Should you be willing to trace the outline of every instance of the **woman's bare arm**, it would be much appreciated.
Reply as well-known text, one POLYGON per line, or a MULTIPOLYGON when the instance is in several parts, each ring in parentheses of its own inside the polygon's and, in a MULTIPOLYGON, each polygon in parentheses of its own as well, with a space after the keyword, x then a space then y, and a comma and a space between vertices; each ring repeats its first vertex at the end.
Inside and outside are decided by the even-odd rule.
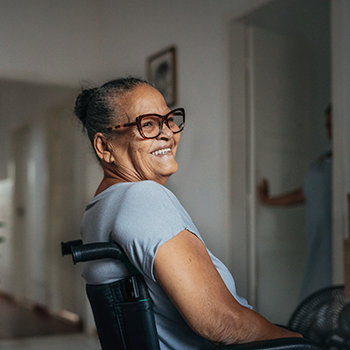
POLYGON ((191 328, 198 334, 216 344, 221 345, 287 337, 297 337, 301 335, 276 326, 257 313, 239 304, 229 291, 212 262, 204 244, 193 234, 188 231, 184 230, 159 248, 155 258, 154 267, 154 272, 157 280, 191 328))
POLYGON ((257 185, 257 191, 260 202, 267 205, 274 206, 289 206, 301 204, 305 203, 305 198, 303 189, 299 188, 289 192, 278 195, 270 196, 269 191, 269 185, 268 180, 264 179, 257 185))

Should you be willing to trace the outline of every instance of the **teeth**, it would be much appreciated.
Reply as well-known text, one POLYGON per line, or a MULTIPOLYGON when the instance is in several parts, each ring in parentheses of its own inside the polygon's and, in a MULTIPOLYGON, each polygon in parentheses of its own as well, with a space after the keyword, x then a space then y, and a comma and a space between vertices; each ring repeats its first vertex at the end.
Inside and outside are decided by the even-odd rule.
POLYGON ((171 151, 171 148, 167 148, 165 149, 159 150, 152 152, 152 154, 158 156, 156 155, 161 155, 167 153, 171 151))

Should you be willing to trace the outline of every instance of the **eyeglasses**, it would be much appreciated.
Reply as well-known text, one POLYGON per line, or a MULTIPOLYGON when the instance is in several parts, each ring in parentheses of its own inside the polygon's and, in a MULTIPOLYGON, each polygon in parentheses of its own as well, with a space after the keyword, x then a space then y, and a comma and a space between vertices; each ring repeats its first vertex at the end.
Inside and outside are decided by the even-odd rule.
POLYGON ((141 136, 146 139, 150 139, 158 137, 162 131, 164 121, 168 128, 175 134, 180 132, 184 129, 185 123, 185 110, 182 108, 178 108, 171 111, 164 116, 156 114, 148 114, 142 115, 137 117, 135 122, 128 123, 107 128, 107 131, 112 131, 110 130, 126 127, 137 125, 138 130, 141 136))

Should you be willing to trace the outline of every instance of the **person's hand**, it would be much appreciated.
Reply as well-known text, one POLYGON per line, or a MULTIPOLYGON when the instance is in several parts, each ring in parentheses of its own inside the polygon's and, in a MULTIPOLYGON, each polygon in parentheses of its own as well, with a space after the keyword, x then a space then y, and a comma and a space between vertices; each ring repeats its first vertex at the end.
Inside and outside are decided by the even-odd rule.
POLYGON ((268 200, 270 196, 269 191, 269 183, 267 179, 265 178, 264 178, 258 183, 257 188, 257 192, 259 200, 263 203, 266 203, 268 200))
POLYGON ((264 177, 257 185, 257 194, 260 201, 262 203, 269 206, 277 206, 284 207, 301 204, 305 202, 305 198, 303 188, 298 188, 286 193, 279 194, 275 195, 270 195, 269 181, 264 177))

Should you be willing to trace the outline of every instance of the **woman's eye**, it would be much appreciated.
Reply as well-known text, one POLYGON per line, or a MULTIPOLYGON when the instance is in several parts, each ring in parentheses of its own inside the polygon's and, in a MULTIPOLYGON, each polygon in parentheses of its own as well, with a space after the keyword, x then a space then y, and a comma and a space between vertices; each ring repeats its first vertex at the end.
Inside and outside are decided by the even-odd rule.
POLYGON ((147 127, 151 127, 155 125, 155 122, 152 120, 149 120, 142 122, 142 128, 147 127))

